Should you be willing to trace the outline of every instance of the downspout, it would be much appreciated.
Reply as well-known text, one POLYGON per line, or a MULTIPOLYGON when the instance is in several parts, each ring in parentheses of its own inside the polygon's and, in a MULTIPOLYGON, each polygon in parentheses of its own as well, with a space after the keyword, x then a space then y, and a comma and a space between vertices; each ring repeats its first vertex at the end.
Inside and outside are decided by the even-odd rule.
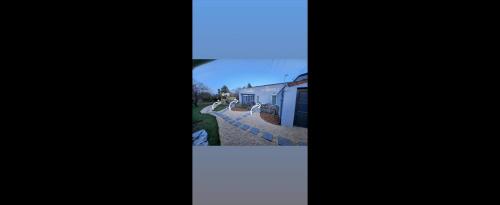
POLYGON ((285 83, 284 86, 278 93, 281 93, 281 97, 280 108, 280 116, 279 116, 281 120, 282 116, 283 105, 284 97, 284 89, 287 85, 287 83, 285 83))

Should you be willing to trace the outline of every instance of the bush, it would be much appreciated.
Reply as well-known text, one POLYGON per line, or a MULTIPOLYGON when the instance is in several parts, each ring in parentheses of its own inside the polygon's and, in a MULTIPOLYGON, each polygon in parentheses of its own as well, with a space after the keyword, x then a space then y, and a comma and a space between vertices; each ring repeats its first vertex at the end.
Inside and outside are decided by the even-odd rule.
POLYGON ((250 109, 252 105, 243 104, 239 103, 235 104, 235 107, 239 108, 248 109, 249 110, 250 109))
POLYGON ((260 109, 262 111, 260 112, 268 113, 273 115, 277 115, 279 110, 278 106, 277 105, 267 104, 263 104, 260 109))

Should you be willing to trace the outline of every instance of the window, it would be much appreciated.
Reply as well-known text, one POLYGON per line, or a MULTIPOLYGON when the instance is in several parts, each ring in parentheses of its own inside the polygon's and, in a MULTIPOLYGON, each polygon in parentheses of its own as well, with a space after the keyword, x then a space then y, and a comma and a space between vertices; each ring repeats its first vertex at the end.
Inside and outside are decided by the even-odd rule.
POLYGON ((272 104, 275 105, 276 105, 276 95, 272 95, 272 104))
POLYGON ((243 104, 253 104, 254 102, 254 95, 252 94, 242 94, 241 97, 242 97, 241 102, 243 104))

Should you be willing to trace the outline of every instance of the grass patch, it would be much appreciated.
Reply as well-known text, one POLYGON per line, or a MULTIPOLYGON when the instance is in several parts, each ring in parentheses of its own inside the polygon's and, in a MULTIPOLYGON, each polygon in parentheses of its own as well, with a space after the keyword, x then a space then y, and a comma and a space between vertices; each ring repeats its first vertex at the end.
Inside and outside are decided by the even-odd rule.
POLYGON ((228 107, 228 105, 224 103, 222 103, 218 105, 214 110, 215 111, 219 111, 224 109, 228 107))
POLYGON ((198 103, 199 107, 194 107, 196 106, 192 105, 192 132, 198 131, 199 130, 204 129, 207 131, 208 135, 208 144, 212 146, 215 145, 220 145, 220 141, 218 131, 218 126, 217 121, 215 117, 209 114, 202 114, 201 115, 200 110, 207 106, 213 104, 211 103, 198 103))

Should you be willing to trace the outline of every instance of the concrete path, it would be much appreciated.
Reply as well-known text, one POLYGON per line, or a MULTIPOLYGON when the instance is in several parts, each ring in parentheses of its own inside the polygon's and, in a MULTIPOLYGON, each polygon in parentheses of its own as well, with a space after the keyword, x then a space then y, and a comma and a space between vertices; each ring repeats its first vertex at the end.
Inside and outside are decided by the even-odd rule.
POLYGON ((258 111, 250 115, 248 111, 244 112, 237 111, 233 111, 226 109, 216 112, 211 111, 211 106, 207 106, 200 111, 201 113, 210 114, 216 117, 218 123, 220 140, 221 140, 221 145, 232 146, 256 146, 254 145, 283 146, 307 145, 307 128, 295 127, 290 128, 269 123, 260 118, 260 114, 258 111))

